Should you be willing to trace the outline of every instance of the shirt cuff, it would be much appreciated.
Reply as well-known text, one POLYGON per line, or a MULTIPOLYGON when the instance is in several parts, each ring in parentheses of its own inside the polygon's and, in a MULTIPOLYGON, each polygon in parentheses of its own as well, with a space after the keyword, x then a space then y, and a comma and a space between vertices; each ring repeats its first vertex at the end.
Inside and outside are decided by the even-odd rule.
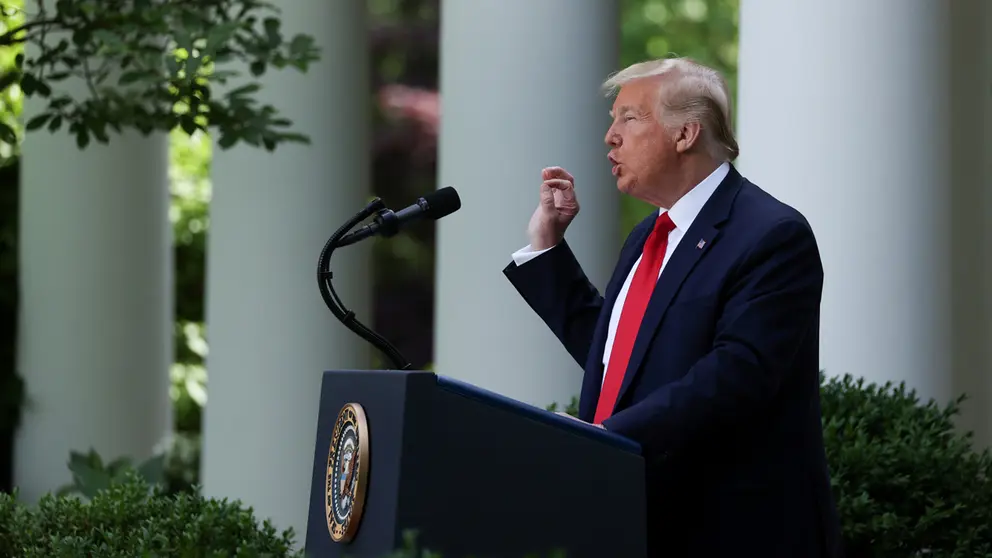
POLYGON ((518 267, 555 247, 553 246, 549 248, 537 251, 532 250, 531 246, 529 243, 528 245, 520 249, 512 254, 512 259, 518 267))

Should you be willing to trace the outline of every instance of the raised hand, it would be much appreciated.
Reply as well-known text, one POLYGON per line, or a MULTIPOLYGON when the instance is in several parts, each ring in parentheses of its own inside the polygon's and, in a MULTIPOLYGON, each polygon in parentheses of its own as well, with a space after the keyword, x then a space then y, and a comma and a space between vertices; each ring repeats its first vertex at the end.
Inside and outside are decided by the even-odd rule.
POLYGON ((574 188, 574 177, 564 169, 560 167, 549 167, 542 170, 542 182, 540 188, 540 200, 528 226, 531 248, 535 250, 541 250, 555 246, 563 239, 566 229, 578 213, 580 209, 574 188))

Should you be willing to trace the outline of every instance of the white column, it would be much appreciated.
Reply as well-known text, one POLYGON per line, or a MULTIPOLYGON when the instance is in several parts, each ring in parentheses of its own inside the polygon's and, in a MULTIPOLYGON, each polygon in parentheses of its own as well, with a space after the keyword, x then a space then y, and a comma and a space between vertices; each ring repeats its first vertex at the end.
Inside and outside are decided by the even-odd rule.
POLYGON ((741 6, 739 76, 741 167, 747 177, 807 215, 817 236, 825 267, 820 360, 828 375, 854 374, 876 382, 904 380, 924 398, 950 399, 972 382, 967 377, 987 371, 990 361, 982 346, 989 340, 988 320, 980 312, 988 290, 981 259, 988 257, 988 248, 981 248, 981 201, 985 185, 981 126, 974 125, 988 99, 988 68, 981 63, 981 48, 969 53, 963 37, 952 43, 952 36, 964 31, 983 0, 936 2, 929 0, 839 0, 831 2, 796 2, 792 0, 744 0, 741 6))
MULTIPOLYGON (((301 544, 305 535, 321 373, 329 369, 368 367, 370 345, 339 324, 323 303, 316 282, 317 257, 330 234, 367 203, 369 174, 368 82, 365 7, 363 2, 305 2, 286 0, 279 2, 286 36, 300 32, 314 36, 323 56, 305 75, 290 69, 266 73, 260 98, 280 109, 297 130, 311 137, 311 146, 284 144, 273 153, 245 146, 214 151, 212 200, 207 272, 208 401, 205 409, 203 479, 206 494, 240 499, 281 528, 293 527, 301 544)), ((368 243, 341 248, 331 260, 335 287, 346 306, 371 323, 368 243)))
MULTIPOLYGON (((136 131, 113 136, 107 147, 94 142, 81 152, 65 128, 53 135, 44 129, 28 133, 23 146, 21 192, 19 369, 26 382, 28 400, 15 446, 15 482, 24 498, 32 501, 72 480, 67 465, 70 450, 85 452, 93 447, 107 461, 126 455, 138 461, 150 457, 153 449, 170 430, 169 366, 172 361, 172 269, 170 225, 168 219, 168 145, 164 133, 142 138, 136 131)), ((36 113, 37 105, 31 99, 25 108, 26 120, 36 113)))
POLYGON ((462 199, 462 210, 438 222, 435 371, 541 406, 556 401, 564 403, 579 392, 582 372, 553 335, 522 300, 501 272, 512 252, 527 244, 526 226, 537 203, 542 167, 561 165, 574 175, 581 211, 566 236, 591 280, 604 290, 621 244, 618 215, 619 199, 609 168, 604 141, 611 101, 600 91, 600 85, 618 66, 619 5, 615 0, 582 1, 566 0, 448 0, 442 1, 440 186, 455 185, 462 199))

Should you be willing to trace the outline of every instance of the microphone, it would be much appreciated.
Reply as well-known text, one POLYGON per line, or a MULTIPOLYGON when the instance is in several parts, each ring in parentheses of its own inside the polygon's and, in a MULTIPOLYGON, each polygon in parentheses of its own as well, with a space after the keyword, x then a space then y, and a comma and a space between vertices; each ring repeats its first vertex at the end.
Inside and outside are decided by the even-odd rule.
POLYGON ((381 210, 374 219, 374 222, 364 226, 342 237, 337 243, 338 247, 352 244, 374 235, 390 237, 396 234, 403 223, 421 218, 436 220, 446 216, 460 209, 461 205, 460 199, 455 189, 449 186, 430 193, 418 199, 416 203, 396 212, 386 209, 381 210))

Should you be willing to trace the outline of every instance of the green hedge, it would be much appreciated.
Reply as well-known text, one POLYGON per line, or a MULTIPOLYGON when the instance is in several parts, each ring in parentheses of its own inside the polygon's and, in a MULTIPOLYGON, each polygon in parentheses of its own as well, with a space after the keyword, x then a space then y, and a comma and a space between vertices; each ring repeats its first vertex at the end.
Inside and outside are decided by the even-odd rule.
POLYGON ((26 558, 82 557, 97 556, 108 558, 222 556, 257 557, 265 556, 276 557, 304 556, 295 550, 292 530, 280 533, 268 522, 257 522, 251 509, 242 507, 238 501, 207 499, 195 494, 164 494, 160 488, 150 488, 136 472, 130 471, 118 482, 98 492, 91 500, 70 496, 45 496, 37 506, 28 507, 15 500, 15 495, 0 494, 0 556, 14 556, 26 558))
POLYGON ((988 450, 974 451, 970 433, 961 433, 954 425, 963 397, 942 407, 933 402, 921 403, 914 393, 901 384, 870 385, 847 376, 822 382, 821 395, 826 450, 849 558, 864 557, 965 557, 992 556, 992 457, 988 450))
MULTIPOLYGON (((932 402, 922 403, 903 386, 866 384, 848 377, 821 380, 826 449, 843 528, 847 557, 926 558, 992 556, 992 455, 972 449, 970 435, 957 432, 953 421, 959 410, 960 399, 942 407, 932 402)), ((49 495, 37 506, 25 506, 8 495, 0 495, 0 556, 39 557, 100 556, 104 557, 239 556, 302 556, 290 531, 279 533, 269 523, 256 520, 251 509, 231 501, 207 499, 194 492, 167 493, 161 488, 150 489, 146 478, 161 477, 162 461, 131 467, 119 462, 103 465, 96 455, 75 455, 70 463, 76 483, 62 495, 49 495)), ((397 558, 437 556, 425 551, 416 551, 411 543, 393 555, 397 558)))

